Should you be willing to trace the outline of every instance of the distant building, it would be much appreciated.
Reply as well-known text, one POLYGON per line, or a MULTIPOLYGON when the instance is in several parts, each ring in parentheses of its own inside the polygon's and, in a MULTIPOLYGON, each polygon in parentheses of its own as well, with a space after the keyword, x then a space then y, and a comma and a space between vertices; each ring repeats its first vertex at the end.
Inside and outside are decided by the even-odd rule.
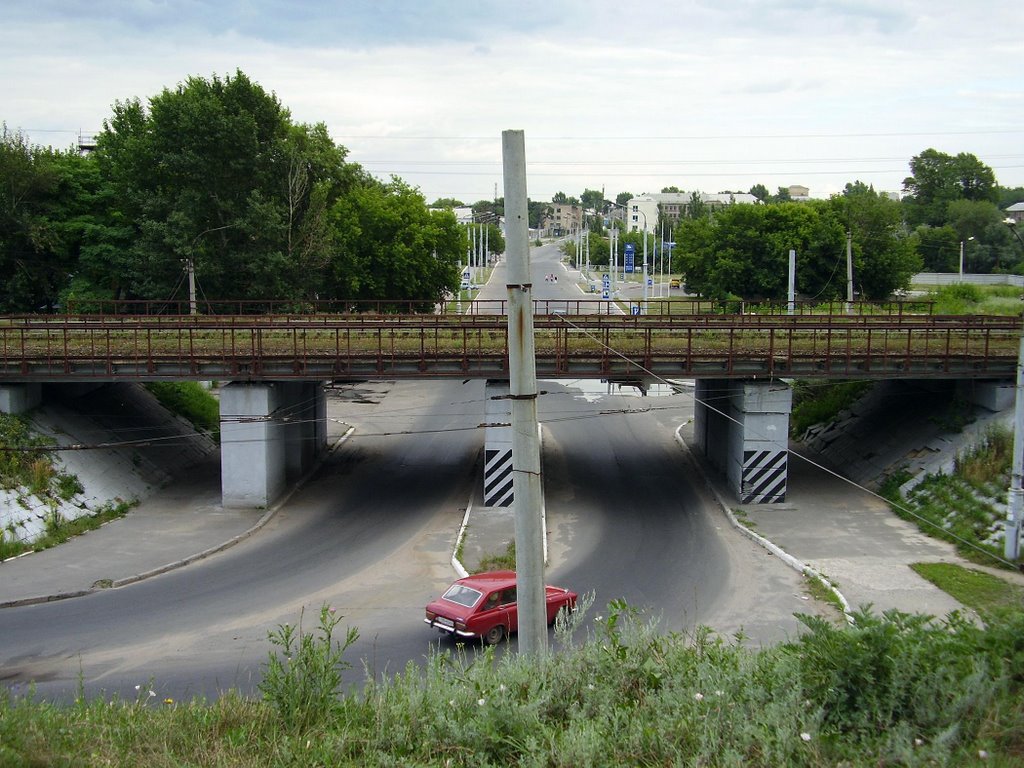
POLYGON ((80 155, 84 156, 89 154, 97 148, 97 141, 95 135, 79 133, 77 144, 78 151, 80 155))
POLYGON ((788 192, 791 200, 796 201, 806 201, 810 199, 809 188, 801 185, 790 185, 788 188, 788 192))
POLYGON ((540 229, 544 236, 552 237, 573 236, 582 229, 583 209, 580 204, 566 203, 552 203, 547 204, 546 213, 542 219, 540 229))
MULTIPOLYGON (((693 192, 680 192, 678 193, 654 193, 634 197, 627 201, 625 215, 627 227, 630 231, 639 231, 643 229, 646 221, 647 231, 654 232, 658 223, 659 211, 667 221, 675 222, 685 217, 693 197, 693 192)), ((758 198, 748 193, 698 193, 703 204, 712 210, 739 203, 750 204, 759 204, 758 198)))
POLYGON ((1015 203, 1004 210, 1006 216, 1014 221, 1015 223, 1020 224, 1024 219, 1024 201, 1015 203))

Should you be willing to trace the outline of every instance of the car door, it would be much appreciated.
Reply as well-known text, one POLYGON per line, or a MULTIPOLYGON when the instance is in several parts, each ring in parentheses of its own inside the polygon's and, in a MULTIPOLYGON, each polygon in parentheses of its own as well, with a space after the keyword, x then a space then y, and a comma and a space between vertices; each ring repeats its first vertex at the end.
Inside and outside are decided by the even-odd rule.
POLYGON ((512 587, 502 591, 499 601, 499 609, 504 612, 506 624, 510 633, 518 631, 518 618, 517 595, 516 588, 512 587))

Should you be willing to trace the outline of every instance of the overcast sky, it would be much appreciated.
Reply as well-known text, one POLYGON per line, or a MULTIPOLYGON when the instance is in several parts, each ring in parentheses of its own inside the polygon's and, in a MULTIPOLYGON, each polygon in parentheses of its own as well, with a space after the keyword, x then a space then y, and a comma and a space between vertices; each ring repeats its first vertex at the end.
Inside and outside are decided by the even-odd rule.
POLYGON ((81 132, 97 132, 116 100, 150 97, 192 75, 232 74, 238 68, 279 98, 298 122, 323 122, 355 161, 383 179, 394 173, 421 189, 428 201, 449 196, 470 202, 502 194, 501 131, 525 130, 529 196, 536 200, 604 188, 607 194, 657 192, 667 185, 708 192, 801 184, 823 198, 857 179, 884 191, 899 191, 912 156, 927 148, 976 154, 1005 186, 1024 186, 1024 6, 1014 0, 705 0, 610 2, 602 0, 333 0, 0 0, 0 119, 38 143, 67 148, 81 132))

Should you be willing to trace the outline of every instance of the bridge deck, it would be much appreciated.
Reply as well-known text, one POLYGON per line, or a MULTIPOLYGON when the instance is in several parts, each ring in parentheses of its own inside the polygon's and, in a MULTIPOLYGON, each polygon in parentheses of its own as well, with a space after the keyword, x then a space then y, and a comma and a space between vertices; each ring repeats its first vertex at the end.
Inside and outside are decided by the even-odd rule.
MULTIPOLYGON (((501 315, 394 315, 362 314, 244 315, 118 315, 26 316, 0 318, 0 381, 40 381, 208 379, 235 380, 468 377, 508 378, 508 321, 501 315)), ((757 315, 689 314, 662 315, 554 314, 534 317, 538 376, 545 378, 634 377, 651 374, 667 378, 833 377, 838 378, 998 378, 1015 376, 1021 320, 1015 317, 913 315, 757 315)))

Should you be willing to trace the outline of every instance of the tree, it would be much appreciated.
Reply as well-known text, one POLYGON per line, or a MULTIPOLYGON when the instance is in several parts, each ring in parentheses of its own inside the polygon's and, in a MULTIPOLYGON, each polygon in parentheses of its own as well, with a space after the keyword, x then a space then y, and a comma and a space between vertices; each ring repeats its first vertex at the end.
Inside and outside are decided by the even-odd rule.
MULTIPOLYGON (((922 268, 922 261, 913 240, 907 237, 902 226, 902 210, 900 204, 861 182, 847 184, 843 194, 828 201, 831 212, 841 228, 850 233, 853 253, 854 282, 862 298, 870 300, 885 299, 898 289, 905 289, 909 284, 911 277, 922 268)), ((845 287, 845 268, 842 282, 845 287)))
POLYGON ((678 186, 669 186, 662 188, 661 193, 682 193, 678 186))
POLYGON ((559 191, 555 193, 552 197, 552 202, 558 204, 567 204, 569 201, 569 199, 564 192, 559 191))
POLYGON ((839 196, 831 200, 757 205, 738 204, 722 208, 715 216, 681 221, 675 232, 677 247, 673 267, 684 273, 688 289, 712 298, 738 296, 748 299, 784 299, 787 293, 788 254, 791 249, 797 251, 797 289, 802 295, 821 300, 845 297, 845 232, 848 227, 854 231, 855 280, 865 298, 885 298, 896 288, 904 287, 920 265, 912 244, 901 235, 899 205, 881 195, 857 190, 851 197, 839 196))
POLYGON ((615 202, 620 206, 625 206, 629 200, 636 196, 629 192, 621 192, 616 195, 615 202))
POLYGON ((958 200, 983 201, 996 202, 999 197, 993 170, 972 154, 960 153, 954 157, 934 149, 927 149, 910 160, 911 175, 903 181, 905 196, 903 201, 909 225, 927 224, 933 226, 941 226, 945 223, 949 204, 958 200))
POLYGON ((87 275, 98 276, 100 266, 94 258, 118 249, 117 275, 114 296, 168 298, 179 286, 183 260, 192 260, 204 295, 221 298, 311 298, 316 295, 316 278, 328 266, 331 239, 326 212, 333 202, 366 179, 360 167, 345 163, 346 150, 334 144, 323 125, 295 125, 279 101, 239 71, 233 77, 190 78, 173 90, 166 89, 144 105, 137 99, 117 103, 99 138, 96 153, 102 174, 112 187, 109 216, 131 230, 130 237, 113 243, 105 239, 111 232, 98 231, 91 242, 87 275))
POLYGON ((748 192, 762 202, 767 202, 770 196, 770 192, 766 186, 762 184, 754 184, 748 192))
POLYGON ((585 209, 599 212, 604 210, 604 196, 603 191, 597 190, 585 189, 580 197, 581 202, 585 209))
POLYGON ((89 202, 99 183, 94 163, 72 151, 61 152, 29 145, 21 132, 9 132, 4 124, 0 130, 0 265, 4 278, 0 286, 0 311, 13 312, 48 310, 55 306, 77 262, 82 236, 88 221, 89 202))
POLYGON ((700 192, 694 191, 691 194, 685 209, 685 218, 690 219, 697 219, 706 217, 710 215, 710 210, 704 201, 700 192))
MULTIPOLYGON (((393 178, 390 183, 370 182, 363 184, 335 202, 329 213, 333 226, 335 255, 320 298, 419 301, 419 310, 428 311, 459 283, 458 262, 465 253, 467 244, 465 230, 458 225, 452 211, 429 210, 421 194, 400 180, 393 178)), ((405 309, 403 305, 396 303, 395 310, 405 309)))
POLYGON ((465 207, 465 204, 460 200, 453 198, 438 198, 430 207, 435 209, 448 208, 456 208, 465 207))

